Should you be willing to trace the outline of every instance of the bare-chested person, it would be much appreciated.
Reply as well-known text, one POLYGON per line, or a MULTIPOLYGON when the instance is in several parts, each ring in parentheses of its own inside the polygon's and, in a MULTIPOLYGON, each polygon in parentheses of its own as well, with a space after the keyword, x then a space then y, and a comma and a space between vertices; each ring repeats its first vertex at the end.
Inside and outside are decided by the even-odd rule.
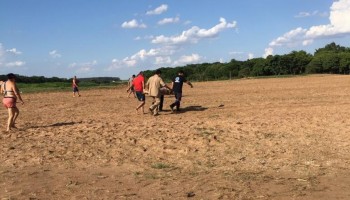
POLYGON ((133 94, 136 99, 136 94, 134 89, 133 82, 136 76, 135 75, 131 75, 133 76, 128 80, 128 90, 127 88, 128 95, 127 97, 129 98, 131 94, 132 92, 133 94))
POLYGON ((79 86, 78 85, 79 81, 75 75, 72 81, 73 95, 74 98, 76 93, 78 94, 78 98, 79 97, 81 96, 79 92, 79 86))
POLYGON ((11 73, 7 75, 8 80, 1 85, 1 90, 4 95, 3 102, 4 107, 9 110, 8 111, 8 116, 7 129, 8 133, 12 128, 16 128, 15 125, 16 120, 19 114, 19 110, 16 105, 17 99, 24 105, 24 101, 23 101, 18 88, 17 89, 16 80, 16 76, 11 73))

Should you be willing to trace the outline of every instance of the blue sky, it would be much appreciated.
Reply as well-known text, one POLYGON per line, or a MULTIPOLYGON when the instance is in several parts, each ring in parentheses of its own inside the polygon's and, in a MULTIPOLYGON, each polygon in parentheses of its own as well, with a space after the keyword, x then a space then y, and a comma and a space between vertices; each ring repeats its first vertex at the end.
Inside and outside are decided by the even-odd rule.
POLYGON ((194 63, 213 62, 227 62, 232 59, 243 60, 275 54, 281 54, 288 53, 293 50, 305 50, 312 53, 317 49, 333 41, 344 46, 350 46, 350 0, 221 0, 155 0, 103 0, 0 0, 0 75, 12 72, 24 75, 36 75, 66 77, 118 76, 124 79, 141 70, 169 67, 194 63))

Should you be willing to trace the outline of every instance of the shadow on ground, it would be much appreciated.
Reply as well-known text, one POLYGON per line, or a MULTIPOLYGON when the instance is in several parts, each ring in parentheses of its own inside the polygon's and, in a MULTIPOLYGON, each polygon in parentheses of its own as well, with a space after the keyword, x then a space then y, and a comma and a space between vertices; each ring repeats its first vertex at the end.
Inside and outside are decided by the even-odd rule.
POLYGON ((61 122, 48 125, 36 126, 35 125, 33 126, 27 127, 30 128, 42 128, 55 127, 68 126, 72 126, 76 124, 80 124, 83 122, 79 121, 81 122, 61 122))

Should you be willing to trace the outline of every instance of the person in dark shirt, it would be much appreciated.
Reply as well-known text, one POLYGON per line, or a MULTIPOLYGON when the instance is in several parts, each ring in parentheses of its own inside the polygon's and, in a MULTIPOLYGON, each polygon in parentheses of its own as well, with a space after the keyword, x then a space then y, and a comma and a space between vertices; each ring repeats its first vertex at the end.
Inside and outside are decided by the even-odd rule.
POLYGON ((173 113, 174 111, 174 107, 176 107, 176 110, 179 111, 180 111, 180 104, 182 96, 182 93, 183 83, 186 83, 193 88, 193 84, 192 86, 191 82, 187 81, 185 77, 184 78, 184 73, 181 69, 178 73, 178 74, 172 81, 172 89, 176 99, 174 103, 170 105, 170 108, 173 113))

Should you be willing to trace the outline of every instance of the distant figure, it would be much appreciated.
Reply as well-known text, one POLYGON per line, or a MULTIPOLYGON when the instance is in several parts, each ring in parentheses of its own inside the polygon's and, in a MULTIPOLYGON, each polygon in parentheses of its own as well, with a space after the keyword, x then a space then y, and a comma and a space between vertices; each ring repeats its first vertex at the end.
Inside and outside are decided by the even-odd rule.
POLYGON ((137 105, 136 111, 138 114, 138 110, 141 108, 143 114, 145 113, 144 110, 145 100, 146 100, 144 92, 145 86, 145 80, 143 72, 141 71, 138 75, 138 76, 134 78, 132 85, 129 87, 133 87, 135 91, 137 99, 141 102, 138 106, 137 105))
POLYGON ((149 109, 154 116, 158 115, 158 107, 160 104, 160 98, 161 94, 160 89, 161 87, 165 87, 169 89, 170 89, 164 82, 161 77, 161 72, 160 70, 156 70, 155 74, 147 80, 146 87, 147 88, 149 92, 149 97, 150 95, 153 99, 153 103, 154 102, 150 107, 149 109))
POLYGON ((135 75, 131 75, 133 76, 128 80, 128 90, 127 88, 128 96, 127 97, 129 98, 131 93, 133 93, 134 97, 136 98, 135 92, 133 84, 132 85, 134 78, 135 80, 135 75))
POLYGON ((0 81, 0 94, 3 94, 2 86, 4 83, 4 81, 0 81))
POLYGON ((1 86, 1 91, 4 95, 3 102, 4 107, 9 110, 8 111, 8 116, 7 129, 8 133, 12 128, 16 128, 15 123, 17 118, 19 114, 19 110, 16 105, 17 99, 24 105, 24 101, 23 101, 18 88, 17 89, 16 80, 16 76, 11 73, 7 75, 8 80, 7 81, 2 83, 1 86))
POLYGON ((73 97, 75 97, 76 92, 78 95, 79 98, 81 96, 79 92, 79 87, 78 89, 79 85, 78 87, 79 81, 76 77, 75 75, 72 81, 73 93, 73 97))
POLYGON ((174 107, 176 107, 176 110, 179 111, 180 111, 180 104, 182 96, 182 92, 183 84, 184 82, 191 86, 192 89, 193 87, 193 86, 190 82, 186 80, 184 76, 184 73, 181 69, 178 73, 178 74, 172 81, 172 89, 174 93, 176 99, 174 103, 170 105, 170 108, 173 113, 174 111, 174 107))

